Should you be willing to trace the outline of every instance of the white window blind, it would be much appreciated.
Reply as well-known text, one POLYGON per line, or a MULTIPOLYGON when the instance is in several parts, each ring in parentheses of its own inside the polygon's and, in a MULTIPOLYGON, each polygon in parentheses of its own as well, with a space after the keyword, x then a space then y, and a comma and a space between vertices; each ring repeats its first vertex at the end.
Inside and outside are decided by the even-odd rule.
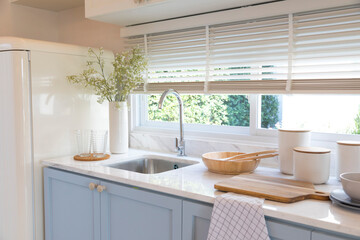
POLYGON ((129 38, 128 41, 131 46, 139 44, 143 48, 149 59, 149 68, 146 74, 146 84, 137 90, 152 93, 158 93, 172 87, 183 93, 352 93, 360 93, 360 5, 347 7, 287 15, 264 19, 255 19, 170 32, 151 34, 129 38))
POLYGON ((330 11, 320 11, 312 13, 294 14, 294 47, 292 77, 292 82, 291 87, 292 91, 336 92, 355 91, 360 91, 360 7, 353 7, 355 8, 342 9, 330 11))
MULTIPOLYGON (((146 90, 150 92, 161 92, 169 88, 175 88, 185 92, 196 93, 203 91, 206 74, 206 54, 207 50, 206 45, 206 36, 205 27, 200 28, 172 32, 146 35, 142 39, 146 38, 147 45, 145 50, 148 57, 149 64, 147 76, 146 90)), ((136 44, 133 40, 132 45, 136 44)))
POLYGON ((280 91, 285 89, 288 67, 288 41, 289 37, 288 30, 288 17, 281 17, 277 19, 249 21, 213 26, 210 27, 210 39, 209 46, 210 50, 209 83, 209 92, 234 92, 238 91, 255 92, 280 91))

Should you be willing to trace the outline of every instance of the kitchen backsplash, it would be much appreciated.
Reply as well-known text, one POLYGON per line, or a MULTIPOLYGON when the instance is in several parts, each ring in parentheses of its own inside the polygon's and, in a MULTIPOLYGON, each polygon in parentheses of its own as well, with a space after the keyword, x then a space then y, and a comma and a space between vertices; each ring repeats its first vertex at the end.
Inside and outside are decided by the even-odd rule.
MULTIPOLYGON (((241 142, 230 142, 202 139, 190 137, 185 138, 186 153, 188 156, 201 157, 202 153, 217 151, 227 151, 252 152, 272 149, 277 148, 277 143, 271 144, 267 143, 263 144, 252 142, 247 143, 241 142)), ((133 148, 170 153, 175 153, 175 137, 169 134, 161 134, 142 132, 132 132, 130 135, 130 147, 133 148)), ((336 176, 336 143, 332 143, 324 145, 324 143, 312 142, 312 146, 326 147, 331 149, 331 165, 330 176, 336 176)), ((266 167, 277 168, 279 167, 279 162, 277 157, 271 158, 261 160, 260 166, 266 167)))

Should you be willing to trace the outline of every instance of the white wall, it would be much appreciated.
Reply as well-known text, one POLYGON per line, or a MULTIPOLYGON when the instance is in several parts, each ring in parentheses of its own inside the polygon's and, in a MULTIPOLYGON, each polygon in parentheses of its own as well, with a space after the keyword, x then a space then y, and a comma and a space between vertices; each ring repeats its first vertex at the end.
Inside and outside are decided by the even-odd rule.
POLYGON ((102 47, 117 52, 122 51, 122 40, 120 37, 120 27, 112 24, 102 23, 91 20, 85 19, 84 7, 80 7, 68 10, 58 12, 48 11, 14 4, 10 4, 10 0, 0 0, 0 36, 11 36, 28 38, 33 39, 66 43, 94 47, 102 47))
POLYGON ((10 4, 10 0, 0 0, 0 36, 11 36, 29 38, 41 40, 52 41, 58 41, 58 28, 57 30, 58 23, 57 14, 53 12, 12 4, 10 4))

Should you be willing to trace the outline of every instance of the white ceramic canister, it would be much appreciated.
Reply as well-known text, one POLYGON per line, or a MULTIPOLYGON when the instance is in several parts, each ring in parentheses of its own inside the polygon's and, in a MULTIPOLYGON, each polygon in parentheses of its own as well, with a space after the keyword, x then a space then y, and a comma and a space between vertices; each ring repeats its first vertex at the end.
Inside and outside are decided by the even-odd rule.
POLYGON ((360 172, 360 142, 356 141, 337 141, 337 164, 338 173, 337 175, 339 179, 340 174, 346 172, 360 172))
POLYGON ((321 184, 327 182, 329 178, 330 170, 330 149, 323 148, 317 147, 296 147, 293 149, 294 167, 294 176, 296 180, 304 181, 309 182, 316 184, 321 184))
POLYGON ((283 129, 279 129, 278 132, 279 159, 280 161, 280 171, 285 174, 293 175, 293 148, 301 146, 305 147, 310 146, 311 138, 311 134, 310 130, 297 130, 283 129))

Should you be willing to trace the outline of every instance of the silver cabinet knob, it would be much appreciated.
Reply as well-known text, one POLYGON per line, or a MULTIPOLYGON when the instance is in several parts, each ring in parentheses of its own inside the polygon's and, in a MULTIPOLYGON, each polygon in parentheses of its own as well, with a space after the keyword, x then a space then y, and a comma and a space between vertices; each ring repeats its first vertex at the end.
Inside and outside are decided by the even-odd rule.
POLYGON ((106 186, 98 185, 97 187, 97 191, 100 193, 104 191, 105 189, 106 191, 106 186))
POLYGON ((89 183, 89 185, 88 186, 91 191, 95 189, 97 186, 97 184, 93 183, 89 183))

